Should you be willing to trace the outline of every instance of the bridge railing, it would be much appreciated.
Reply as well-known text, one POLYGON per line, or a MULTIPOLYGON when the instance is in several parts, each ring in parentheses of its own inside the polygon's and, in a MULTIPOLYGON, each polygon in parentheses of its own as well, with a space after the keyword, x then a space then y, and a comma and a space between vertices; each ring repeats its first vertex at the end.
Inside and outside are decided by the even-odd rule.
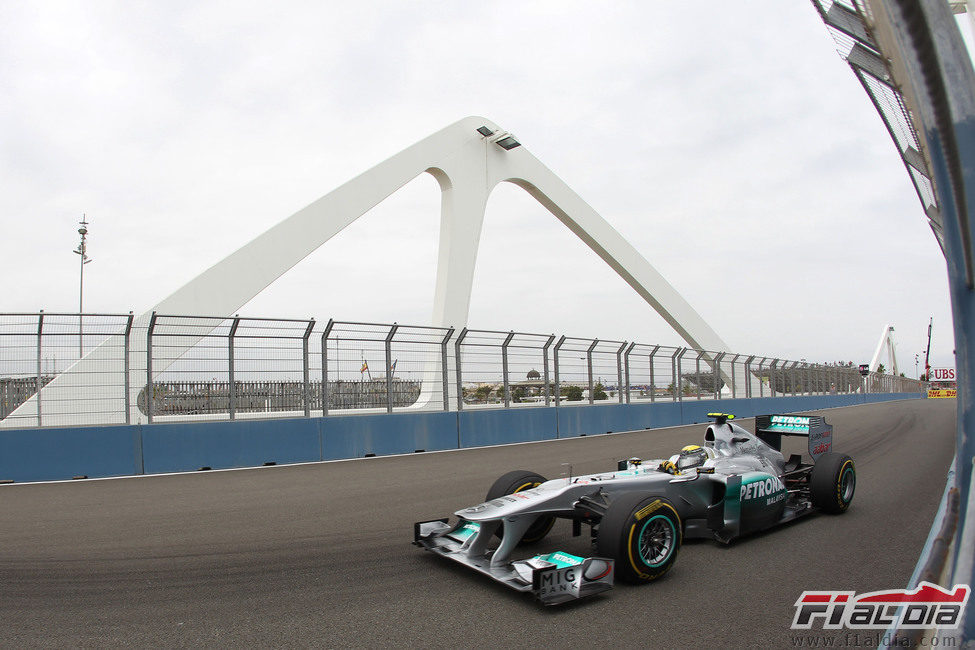
POLYGON ((926 385, 914 379, 875 374, 863 378, 853 364, 819 364, 755 355, 562 335, 331 320, 193 316, 157 314, 138 320, 130 314, 57 314, 39 313, 0 314, 0 427, 18 427, 319 416, 405 411, 449 411, 469 409, 688 401, 806 395, 925 391, 926 385))

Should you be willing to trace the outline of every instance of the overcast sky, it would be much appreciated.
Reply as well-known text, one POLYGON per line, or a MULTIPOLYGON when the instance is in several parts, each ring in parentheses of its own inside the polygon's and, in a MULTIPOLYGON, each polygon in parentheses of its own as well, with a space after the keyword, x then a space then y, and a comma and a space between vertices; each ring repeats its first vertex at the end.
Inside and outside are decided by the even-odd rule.
MULTIPOLYGON (((780 2, 426 2, 1 2, 0 7, 0 210, 4 225, 1 311, 78 310, 77 223, 85 212, 90 222, 89 263, 85 270, 85 311, 141 313, 258 234, 339 185, 427 135, 467 115, 486 115, 516 137, 620 231, 687 299, 735 351, 795 359, 869 361, 886 322, 895 325, 901 370, 914 377, 914 354, 923 351, 928 318, 934 316, 933 365, 954 365, 945 263, 900 158, 877 114, 808 1, 780 2)), ((520 189, 503 184, 489 201, 478 259, 469 323, 475 327, 679 345, 682 341, 648 305, 549 213, 520 189)), ((427 324, 432 310, 439 217, 439 186, 426 173, 338 235, 242 309, 240 314, 427 324)))

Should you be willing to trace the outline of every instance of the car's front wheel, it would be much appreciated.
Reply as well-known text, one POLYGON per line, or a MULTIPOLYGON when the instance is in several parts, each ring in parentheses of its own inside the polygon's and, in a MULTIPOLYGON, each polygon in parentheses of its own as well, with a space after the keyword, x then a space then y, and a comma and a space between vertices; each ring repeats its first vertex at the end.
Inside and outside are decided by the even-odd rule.
POLYGON ((679 514, 671 502, 663 497, 636 493, 623 495, 613 501, 599 524, 597 539, 597 551, 599 555, 613 559, 615 563, 615 577, 617 581, 637 584, 653 581, 665 574, 675 562, 682 542, 682 526, 679 514))
MULTIPOLYGON (((524 470, 516 470, 509 472, 497 479, 487 493, 486 501, 491 501, 503 496, 513 494, 536 487, 547 481, 546 478, 536 473, 524 470)), ((555 522, 555 517, 549 516, 542 516, 537 519, 528 529, 520 541, 519 545, 531 544, 540 541, 550 532, 555 522)), ((503 529, 503 523, 497 534, 501 536, 503 529)))

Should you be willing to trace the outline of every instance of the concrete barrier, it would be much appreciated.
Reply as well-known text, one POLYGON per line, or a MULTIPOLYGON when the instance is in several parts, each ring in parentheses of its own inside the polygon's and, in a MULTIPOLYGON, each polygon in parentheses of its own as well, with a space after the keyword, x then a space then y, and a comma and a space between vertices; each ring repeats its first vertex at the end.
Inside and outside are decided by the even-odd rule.
POLYGON ((458 447, 474 447, 555 439, 558 435, 558 409, 542 407, 528 407, 505 409, 482 409, 462 411, 458 414, 458 447))
POLYGON ((3 430, 0 434, 0 481, 32 481, 69 479, 82 476, 93 478, 137 474, 143 474, 141 436, 141 427, 125 426, 100 427, 3 430))
POLYGON ((193 471, 206 467, 213 469, 261 466, 267 464, 286 464, 321 460, 321 437, 319 421, 310 419, 283 419, 271 421, 254 420, 226 422, 203 422, 192 424, 157 424, 141 426, 144 474, 193 471))
POLYGON ((809 411, 859 404, 926 397, 915 393, 793 396, 730 400, 690 400, 674 403, 607 404, 467 410, 459 412, 400 413, 303 418, 95 427, 0 429, 0 480, 19 482, 147 474, 308 462, 526 442, 705 422, 710 411, 731 412, 742 418, 764 413, 809 411))
POLYGON ((321 460, 331 460, 378 455, 387 455, 458 448, 458 424, 457 412, 434 412, 429 413, 399 413, 358 416, 354 415, 310 419, 319 423, 322 431, 323 441, 321 460))

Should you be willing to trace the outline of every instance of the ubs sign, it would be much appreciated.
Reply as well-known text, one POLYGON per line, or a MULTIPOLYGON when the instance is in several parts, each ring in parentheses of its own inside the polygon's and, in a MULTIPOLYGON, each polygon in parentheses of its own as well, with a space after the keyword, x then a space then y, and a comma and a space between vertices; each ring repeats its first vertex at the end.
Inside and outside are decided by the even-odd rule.
POLYGON ((952 382, 956 381, 956 373, 954 368, 931 368, 930 373, 930 381, 939 382, 952 382))

